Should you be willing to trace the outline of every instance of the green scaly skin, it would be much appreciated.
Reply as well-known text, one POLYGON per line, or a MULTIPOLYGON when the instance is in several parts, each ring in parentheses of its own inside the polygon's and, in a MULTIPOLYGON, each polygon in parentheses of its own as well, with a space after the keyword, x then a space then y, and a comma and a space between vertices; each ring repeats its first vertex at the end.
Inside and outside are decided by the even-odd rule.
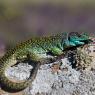
POLYGON ((58 56, 64 53, 63 51, 68 48, 73 47, 80 45, 84 45, 86 40, 87 42, 89 39, 89 38, 85 36, 85 38, 82 36, 77 35, 77 33, 70 33, 68 34, 61 34, 53 36, 47 37, 37 38, 31 39, 18 45, 14 48, 8 51, 0 61, 0 83, 7 88, 13 91, 19 91, 25 89, 30 83, 31 82, 33 81, 35 77, 39 67, 40 67, 41 63, 41 61, 46 60, 44 59, 49 59, 48 54, 48 52, 51 52, 52 53, 52 57, 58 56), (18 60, 23 60, 28 57, 28 55, 30 59, 34 61, 38 62, 38 63, 32 72, 32 73, 31 77, 27 80, 26 80, 23 82, 17 83, 10 80, 5 76, 5 72, 7 68, 16 64, 18 60), (73 36, 73 40, 72 38, 73 36))

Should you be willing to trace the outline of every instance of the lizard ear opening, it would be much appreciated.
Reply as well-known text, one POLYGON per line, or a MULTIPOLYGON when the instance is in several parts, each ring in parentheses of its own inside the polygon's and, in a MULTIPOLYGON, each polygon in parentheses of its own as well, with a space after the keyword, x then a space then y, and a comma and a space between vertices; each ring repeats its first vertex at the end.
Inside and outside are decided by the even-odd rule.
POLYGON ((68 38, 67 34, 68 36, 67 32, 63 32, 65 33, 62 33, 62 37, 61 44, 62 48, 64 45, 66 40, 68 40, 68 38))

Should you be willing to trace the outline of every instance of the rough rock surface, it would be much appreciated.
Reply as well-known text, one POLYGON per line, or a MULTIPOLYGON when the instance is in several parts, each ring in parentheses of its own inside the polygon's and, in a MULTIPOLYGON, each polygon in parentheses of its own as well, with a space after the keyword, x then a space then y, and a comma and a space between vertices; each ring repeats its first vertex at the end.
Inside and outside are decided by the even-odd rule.
POLYGON ((9 67, 5 72, 5 74, 6 76, 11 78, 12 79, 16 78, 14 79, 16 80, 24 80, 28 78, 29 78, 30 74, 30 70, 31 71, 33 67, 30 65, 27 64, 29 63, 22 63, 18 64, 18 65, 13 67, 9 67))
MULTIPOLYGON (((30 86, 25 89, 24 91, 24 95, 95 95, 95 72, 94 68, 93 70, 88 70, 78 71, 74 69, 72 69, 72 67, 70 63, 71 62, 68 62, 67 58, 63 58, 65 59, 62 59, 62 64, 60 65, 60 62, 57 62, 49 64, 42 65, 39 69, 37 75, 35 79, 30 85, 30 86), (52 65, 54 64, 59 64, 60 66, 60 69, 58 71, 54 72, 52 70, 52 65)), ((22 63, 20 64, 15 67, 11 67, 8 69, 6 74, 12 78, 14 78, 18 80, 28 79, 26 78, 28 78, 30 74, 30 71, 33 67, 32 66, 27 64, 22 64, 22 63), (22 76, 23 75, 25 76, 22 76)), ((93 63, 94 65, 94 62, 93 63)))

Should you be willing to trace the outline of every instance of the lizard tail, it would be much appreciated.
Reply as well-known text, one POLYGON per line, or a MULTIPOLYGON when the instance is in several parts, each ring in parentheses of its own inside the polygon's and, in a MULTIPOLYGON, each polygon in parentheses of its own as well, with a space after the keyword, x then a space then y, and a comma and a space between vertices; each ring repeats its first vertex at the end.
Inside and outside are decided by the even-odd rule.
POLYGON ((5 76, 5 67, 4 69, 1 65, 0 68, 0 84, 3 89, 10 92, 15 92, 20 91, 24 89, 30 84, 31 84, 31 83, 35 78, 38 70, 40 66, 40 62, 39 64, 38 62, 32 71, 31 75, 30 75, 29 79, 25 80, 24 82, 20 82, 19 84, 19 82, 17 83, 10 80, 5 76))

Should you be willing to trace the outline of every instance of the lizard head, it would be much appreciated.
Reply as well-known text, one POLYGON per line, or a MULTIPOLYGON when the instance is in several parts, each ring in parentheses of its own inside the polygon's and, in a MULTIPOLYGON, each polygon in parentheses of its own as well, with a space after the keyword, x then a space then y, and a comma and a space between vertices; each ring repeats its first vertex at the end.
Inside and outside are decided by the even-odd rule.
POLYGON ((87 44, 93 41, 89 38, 88 34, 85 33, 81 34, 77 33, 79 32, 72 32, 68 34, 68 39, 71 43, 72 42, 77 46, 78 45, 82 45, 87 44))
POLYGON ((92 42, 92 41, 87 34, 83 33, 85 34, 80 34, 76 32, 72 32, 68 33, 66 37, 67 37, 64 41, 65 48, 72 47, 73 47, 76 46, 74 47, 84 45, 89 43, 92 42))

